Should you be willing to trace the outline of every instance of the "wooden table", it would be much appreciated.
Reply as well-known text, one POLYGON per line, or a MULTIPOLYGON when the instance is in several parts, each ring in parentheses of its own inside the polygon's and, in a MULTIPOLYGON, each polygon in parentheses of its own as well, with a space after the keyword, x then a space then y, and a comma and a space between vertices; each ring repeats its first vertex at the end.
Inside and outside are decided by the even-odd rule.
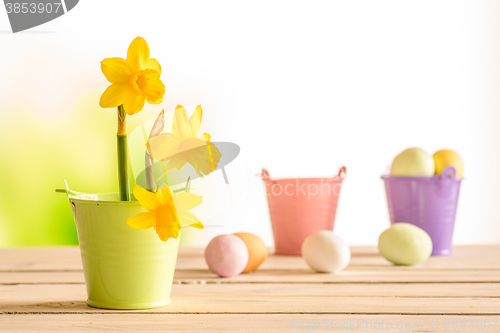
POLYGON ((207 270, 202 254, 202 249, 181 248, 172 291, 172 303, 164 308, 136 311, 117 311, 92 308, 85 305, 86 294, 79 250, 75 247, 19 249, 0 249, 0 330, 40 330, 57 331, 98 329, 190 332, 203 331, 306 331, 307 325, 315 325, 316 329, 344 331, 389 331, 410 331, 473 332, 477 331, 500 332, 500 245, 485 246, 457 246, 452 257, 433 257, 423 264, 414 267, 394 266, 385 261, 373 247, 352 247, 352 260, 345 270, 336 274, 318 274, 310 270, 301 257, 283 256, 270 256, 257 272, 241 275, 234 278, 219 278, 207 270))

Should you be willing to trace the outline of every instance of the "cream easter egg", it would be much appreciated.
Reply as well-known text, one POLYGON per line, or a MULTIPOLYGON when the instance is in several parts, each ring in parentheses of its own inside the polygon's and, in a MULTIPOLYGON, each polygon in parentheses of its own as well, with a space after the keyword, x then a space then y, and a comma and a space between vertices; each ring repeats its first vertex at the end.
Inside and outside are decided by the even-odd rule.
POLYGON ((326 272, 328 273, 340 271, 346 267, 350 261, 351 255, 348 245, 338 236, 333 233, 333 231, 323 230, 307 237, 302 244, 302 256, 310 267, 317 272, 326 272))
POLYGON ((412 265, 420 263, 428 259, 431 255, 433 246, 431 238, 425 231, 418 227, 407 223, 395 223, 381 234, 378 242, 378 246, 380 254, 389 261, 398 265, 412 265))
POLYGON ((234 235, 219 235, 210 241, 205 250, 205 260, 210 270, 221 277, 232 277, 242 273, 248 262, 248 251, 246 246, 242 239, 234 235))
POLYGON ((247 273, 255 270, 264 262, 268 255, 268 250, 261 238, 253 234, 245 232, 233 233, 237 236, 242 239, 246 246, 249 254, 248 262, 246 266, 243 271, 243 273, 247 273))
POLYGON ((461 158, 455 151, 449 150, 440 150, 433 155, 436 170, 435 171, 436 174, 441 174, 444 169, 448 166, 453 166, 456 171, 456 178, 463 178, 463 172, 464 168, 463 163, 461 158))
POLYGON ((433 176, 435 173, 435 166, 433 157, 423 150, 419 148, 409 148, 404 151, 395 157, 392 164, 390 174, 392 176, 433 176))

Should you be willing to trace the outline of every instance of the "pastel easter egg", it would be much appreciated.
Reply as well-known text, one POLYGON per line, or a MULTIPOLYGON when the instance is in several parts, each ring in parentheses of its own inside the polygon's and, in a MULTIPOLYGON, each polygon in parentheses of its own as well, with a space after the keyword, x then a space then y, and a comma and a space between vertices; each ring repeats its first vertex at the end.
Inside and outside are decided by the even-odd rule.
POLYGON ((435 173, 435 165, 433 157, 423 150, 419 148, 409 148, 402 152, 394 158, 393 162, 391 166, 390 175, 393 176, 433 176, 435 173))
POLYGON ((205 250, 205 260, 210 270, 214 273, 222 277, 232 277, 241 273, 245 268, 248 262, 249 255, 248 252, 247 247, 242 239, 234 235, 219 235, 210 241, 205 250))
POLYGON ((414 225, 406 223, 395 223, 381 234, 378 242, 378 246, 380 254, 389 261, 398 265, 412 265, 420 263, 428 259, 431 255, 433 246, 430 236, 422 229, 414 225))
POLYGON ((302 256, 310 267, 318 272, 326 272, 328 273, 340 271, 346 267, 350 261, 351 255, 349 247, 341 238, 329 230, 323 230, 307 237, 302 244, 302 256))
POLYGON ((255 270, 265 261, 268 256, 268 251, 266 246, 262 239, 255 235, 250 233, 245 232, 233 233, 237 236, 242 239, 246 246, 249 254, 248 262, 246 266, 243 271, 243 273, 251 272, 255 270))

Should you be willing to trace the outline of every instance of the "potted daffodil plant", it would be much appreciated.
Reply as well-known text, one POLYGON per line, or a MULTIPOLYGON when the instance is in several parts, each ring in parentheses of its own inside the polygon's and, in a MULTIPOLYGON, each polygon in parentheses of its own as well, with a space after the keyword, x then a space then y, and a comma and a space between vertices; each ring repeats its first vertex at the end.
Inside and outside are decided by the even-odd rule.
POLYGON ((88 297, 87 302, 89 306, 112 309, 142 309, 160 307, 169 304, 181 229, 187 226, 203 229, 203 224, 190 210, 202 204, 204 198, 190 191, 190 178, 182 189, 172 190, 168 183, 167 172, 174 169, 180 170, 185 164, 190 164, 201 178, 215 170, 222 154, 211 141, 208 133, 199 134, 202 118, 202 109, 199 105, 189 118, 185 107, 178 105, 175 110, 171 133, 163 133, 165 123, 164 112, 161 111, 144 143, 144 166, 145 182, 136 181, 130 193, 128 135, 126 125, 126 119, 142 110, 146 102, 155 105, 162 103, 165 87, 160 78, 161 67, 157 60, 151 57, 148 45, 142 37, 136 37, 129 46, 126 59, 118 57, 104 59, 101 63, 102 72, 110 84, 101 96, 100 107, 116 109, 118 127, 117 138, 119 193, 83 193, 70 190, 65 182, 67 192, 77 228, 88 297), (155 174, 153 166, 156 162, 163 165, 162 175, 155 174))

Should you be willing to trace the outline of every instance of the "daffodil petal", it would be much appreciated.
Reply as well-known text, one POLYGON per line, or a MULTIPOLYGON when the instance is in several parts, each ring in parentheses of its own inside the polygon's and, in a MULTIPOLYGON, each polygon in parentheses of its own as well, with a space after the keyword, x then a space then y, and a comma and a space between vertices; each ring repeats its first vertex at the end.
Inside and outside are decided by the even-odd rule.
POLYGON ((191 134, 196 137, 198 137, 198 135, 201 125, 203 112, 202 111, 201 105, 198 105, 193 113, 189 119, 189 123, 191 131, 191 134))
POLYGON ((164 133, 157 136, 150 138, 148 141, 151 153, 151 156, 157 160, 164 160, 168 159, 179 152, 180 142, 176 139, 172 133, 164 133))
POLYGON ((127 60, 132 67, 133 72, 137 72, 137 71, 145 69, 150 55, 149 47, 145 39, 141 37, 136 37, 131 43, 128 49, 127 54, 127 60))
POLYGON ((178 170, 180 170, 187 162, 187 160, 181 156, 175 156, 173 157, 172 157, 168 163, 167 162, 166 169, 167 171, 172 169, 175 168, 178 170))
POLYGON ((175 110, 174 117, 172 125, 172 130, 175 137, 177 139, 180 141, 187 139, 191 136, 191 130, 189 126, 187 112, 185 108, 178 104, 175 110))
POLYGON ((144 106, 145 102, 145 97, 136 94, 131 91, 126 96, 123 102, 123 106, 126 113, 130 115, 132 115, 142 110, 144 106))
POLYGON ((202 199, 203 197, 198 195, 194 193, 186 192, 180 192, 182 193, 178 193, 173 196, 173 200, 177 211, 186 211, 198 206, 202 203, 202 199))
POLYGON ((160 207, 156 212, 156 223, 155 230, 159 237, 161 241, 166 241, 170 238, 178 239, 178 238, 181 227, 177 214, 173 205, 166 205, 160 207))
POLYGON ((133 191, 135 198, 140 202, 143 207, 149 211, 154 211, 160 206, 160 202, 157 197, 158 196, 154 193, 150 192, 136 184, 133 191))
POLYGON ((161 67, 157 60, 153 58, 149 58, 146 64, 146 69, 152 69, 156 71, 160 74, 161 74, 161 67))
POLYGON ((142 212, 144 213, 140 213, 133 216, 127 220, 127 225, 130 227, 138 229, 148 229, 152 227, 156 222, 156 213, 154 212, 142 212))
POLYGON ((122 104, 126 98, 131 92, 127 85, 128 84, 113 83, 107 88, 101 96, 99 103, 100 106, 104 108, 112 108, 117 107, 122 104))
MULTIPOLYGON (((205 141, 204 146, 200 146, 196 148, 188 150, 179 155, 185 161, 192 165, 195 170, 199 176, 203 178, 203 174, 207 175, 216 169, 219 163, 222 156, 219 150, 213 142, 210 143, 210 152, 205 141)), ((203 142, 200 138, 199 140, 203 142)))
POLYGON ((199 138, 194 138, 192 137, 187 139, 182 142, 181 147, 183 152, 188 152, 195 149, 201 148, 203 147, 207 149, 207 143, 206 141, 199 138))
POLYGON ((107 80, 112 83, 127 83, 129 78, 132 73, 131 69, 129 65, 125 59, 117 57, 113 58, 109 58, 105 59, 101 62, 101 69, 107 80))
POLYGON ((166 187, 168 188, 162 189, 158 189, 156 193, 156 196, 158 200, 162 206, 167 205, 173 205, 173 194, 170 188, 166 187))
POLYGON ((204 227, 200 220, 192 213, 184 211, 178 214, 180 223, 182 227, 187 226, 191 226, 200 229, 204 229, 204 227))

